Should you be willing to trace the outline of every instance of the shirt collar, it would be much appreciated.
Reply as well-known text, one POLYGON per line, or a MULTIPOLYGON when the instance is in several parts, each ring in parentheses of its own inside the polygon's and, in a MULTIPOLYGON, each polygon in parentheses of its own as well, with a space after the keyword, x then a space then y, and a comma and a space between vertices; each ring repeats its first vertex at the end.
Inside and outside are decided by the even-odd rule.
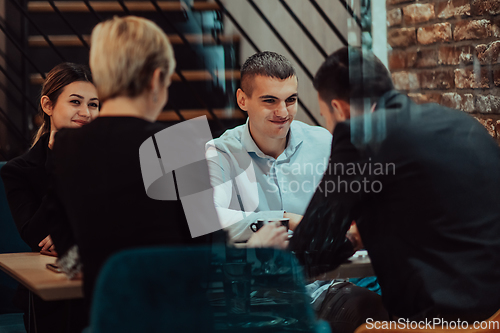
MULTIPOLYGON (((285 149, 284 153, 287 158, 293 155, 298 147, 303 141, 303 136, 299 127, 292 121, 289 131, 288 135, 289 135, 287 147, 285 149)), ((269 158, 269 156, 263 153, 259 147, 257 146, 250 133, 249 128, 249 122, 248 118, 243 128, 242 139, 242 144, 246 151, 255 153, 258 156, 262 158, 269 158)))

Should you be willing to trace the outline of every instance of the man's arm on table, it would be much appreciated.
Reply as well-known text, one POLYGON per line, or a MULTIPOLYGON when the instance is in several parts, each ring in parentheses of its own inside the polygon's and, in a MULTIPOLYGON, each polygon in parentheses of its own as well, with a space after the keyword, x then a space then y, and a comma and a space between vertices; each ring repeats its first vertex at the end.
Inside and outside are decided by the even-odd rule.
MULTIPOLYGON (((207 148, 207 157, 208 169, 210 173, 210 182, 214 190, 214 204, 222 227, 228 232, 230 240, 234 242, 248 240, 253 233, 249 225, 259 219, 282 218, 284 211, 280 210, 254 212, 259 204, 258 186, 252 168, 237 176, 234 168, 231 164, 231 160, 228 155, 212 146, 207 148)), ((250 168, 251 159, 249 155, 249 166, 250 168)))
POLYGON ((214 203, 221 225, 228 233, 231 241, 247 241, 253 234, 250 228, 250 224, 257 221, 258 219, 283 218, 284 210, 254 212, 259 204, 259 199, 258 188, 253 170, 251 167, 251 158, 248 156, 249 165, 245 172, 237 175, 234 167, 227 153, 221 151, 212 146, 207 146, 207 161, 209 169, 211 185, 214 189, 214 203))
POLYGON ((301 222, 296 229, 290 242, 289 249, 298 253, 302 253, 306 251, 316 251, 323 255, 317 255, 315 259, 317 265, 339 262, 349 256, 349 252, 353 253, 358 244, 351 244, 350 238, 357 239, 350 234, 346 239, 346 234, 352 224, 358 217, 360 205, 363 197, 362 189, 358 192, 351 191, 358 186, 350 187, 355 181, 362 184, 363 176, 346 172, 349 163, 354 163, 357 172, 359 163, 361 169, 367 162, 351 142, 349 122, 338 124, 335 130, 330 163, 321 182, 320 182, 301 222))

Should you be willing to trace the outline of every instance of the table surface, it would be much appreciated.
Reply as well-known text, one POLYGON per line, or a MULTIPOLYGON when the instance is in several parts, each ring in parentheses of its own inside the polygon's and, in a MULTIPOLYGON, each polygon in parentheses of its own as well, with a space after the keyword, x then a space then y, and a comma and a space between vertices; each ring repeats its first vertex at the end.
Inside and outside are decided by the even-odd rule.
POLYGON ((51 263, 55 263, 56 258, 50 256, 42 255, 38 253, 9 253, 5 254, 0 254, 0 268, 40 297, 44 300, 50 301, 55 300, 62 300, 79 298, 83 298, 82 280, 69 280, 65 274, 61 273, 56 273, 46 268, 46 264, 51 263))
POLYGON ((362 256, 358 256, 354 255, 356 256, 351 257, 347 263, 342 264, 334 270, 328 272, 314 278, 313 280, 331 280, 336 279, 359 278, 366 277, 375 275, 371 262, 370 258, 366 255, 362 256))
MULTIPOLYGON (((362 250, 355 253, 355 255, 348 259, 348 262, 342 264, 334 270, 328 272, 315 277, 308 280, 327 280, 340 279, 357 278, 361 278, 375 275, 371 262, 366 250, 362 250)), ((233 245, 237 248, 246 248, 246 243, 236 243, 233 245)))
MULTIPOLYGON (((82 282, 80 279, 76 280, 69 280, 65 274, 60 273, 56 273, 47 269, 46 264, 56 262, 54 257, 29 252, 27 253, 16 253, 0 254, 0 268, 40 297, 45 300, 61 300, 83 298, 82 282)), ((354 256, 349 259, 349 262, 341 265, 336 269, 320 275, 312 280, 329 280, 371 276, 375 275, 370 260, 368 256, 354 256)))

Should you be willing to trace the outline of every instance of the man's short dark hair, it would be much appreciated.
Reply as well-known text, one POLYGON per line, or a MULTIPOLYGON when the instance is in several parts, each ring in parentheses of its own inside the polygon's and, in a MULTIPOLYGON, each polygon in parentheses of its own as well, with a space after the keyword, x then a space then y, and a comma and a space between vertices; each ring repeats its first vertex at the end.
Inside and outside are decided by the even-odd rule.
POLYGON ((260 52, 253 55, 247 59, 241 68, 241 88, 247 95, 251 96, 253 89, 251 80, 257 75, 260 75, 274 78, 284 80, 296 75, 295 69, 289 60, 283 56, 274 52, 266 51, 264 52, 260 52))
POLYGON ((370 98, 372 102, 376 102, 379 98, 387 92, 394 89, 393 83, 389 72, 379 59, 371 52, 354 47, 343 47, 329 56, 316 73, 314 80, 314 87, 319 93, 322 100, 328 103, 335 98, 346 102, 352 104, 354 100, 360 101, 361 99, 370 98))

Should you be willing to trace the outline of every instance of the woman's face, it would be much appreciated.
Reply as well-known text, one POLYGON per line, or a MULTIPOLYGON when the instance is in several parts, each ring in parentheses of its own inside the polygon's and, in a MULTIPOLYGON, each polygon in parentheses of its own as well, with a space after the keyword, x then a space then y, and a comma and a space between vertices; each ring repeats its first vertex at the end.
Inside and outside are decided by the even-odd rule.
POLYGON ((95 86, 91 83, 83 81, 76 81, 64 87, 54 106, 46 96, 43 96, 41 102, 42 107, 45 113, 49 115, 51 119, 51 131, 57 131, 63 128, 75 128, 80 127, 88 123, 98 116, 99 110, 99 102, 95 86))

